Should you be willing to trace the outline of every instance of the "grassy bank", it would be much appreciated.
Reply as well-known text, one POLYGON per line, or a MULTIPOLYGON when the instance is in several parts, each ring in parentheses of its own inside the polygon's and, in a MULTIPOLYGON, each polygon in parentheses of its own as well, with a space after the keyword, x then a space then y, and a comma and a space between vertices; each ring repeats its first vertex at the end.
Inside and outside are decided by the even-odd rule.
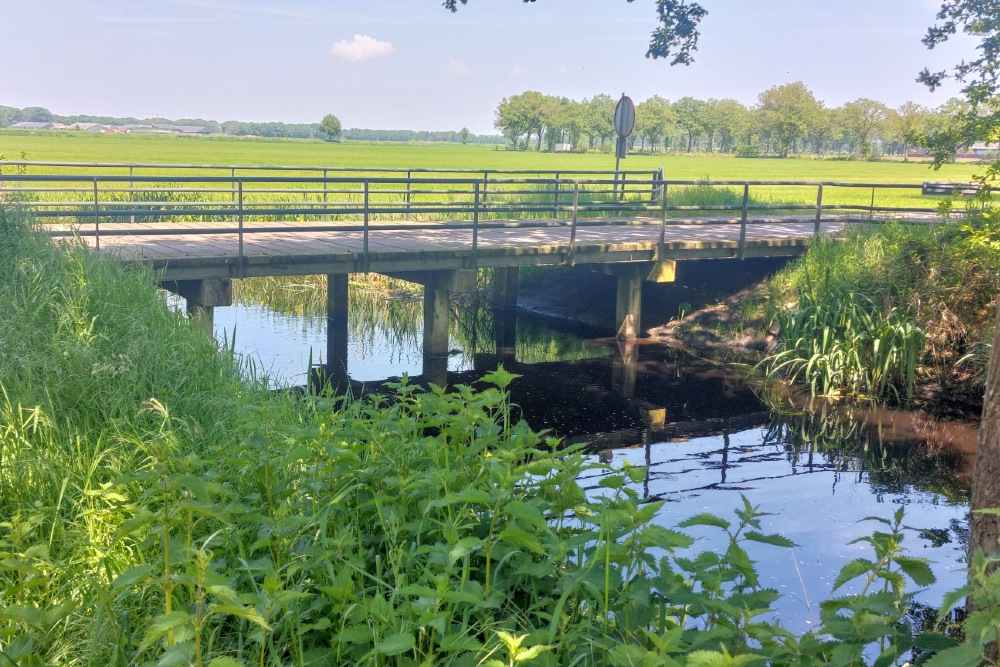
MULTIPOLYGON (((771 620, 776 591, 763 588, 745 548, 747 541, 788 548, 789 540, 766 531, 766 517, 747 504, 732 518, 699 514, 670 529, 654 522, 663 502, 645 503, 628 484, 644 479, 645 469, 625 469, 585 491, 577 479, 598 464, 577 450, 560 450, 522 423, 512 423, 505 387, 513 378, 501 370, 491 376, 491 389, 419 392, 401 382, 394 399, 341 402, 331 398, 270 394, 242 379, 228 354, 158 300, 151 276, 104 261, 77 248, 56 249, 31 232, 27 222, 0 208, 0 308, 0 377, 4 383, 0 430, 0 663, 15 665, 431 665, 659 665, 696 667, 763 662, 778 665, 860 665, 878 655, 888 665, 917 645, 928 651, 954 645, 946 636, 921 636, 904 620, 909 600, 904 581, 924 585, 934 579, 927 562, 900 554, 902 510, 865 541, 873 556, 847 564, 834 586, 857 582, 849 593, 821 605, 821 628, 795 638, 771 620), (723 531, 724 550, 697 552, 686 529, 723 531)), ((954 649, 975 657, 990 627, 980 619, 974 643, 954 649)), ((991 599, 982 598, 982 616, 996 613, 991 599)), ((972 571, 984 577, 985 563, 976 561, 972 571)))
POLYGON ((814 244, 805 256, 773 279, 770 298, 771 313, 783 327, 779 349, 769 363, 771 375, 791 376, 810 384, 816 393, 845 392, 882 398, 904 398, 913 392, 915 382, 944 389, 945 393, 981 401, 1000 285, 1000 235, 991 217, 983 215, 967 225, 909 225, 894 223, 856 227, 849 230, 842 243, 822 242, 814 244))

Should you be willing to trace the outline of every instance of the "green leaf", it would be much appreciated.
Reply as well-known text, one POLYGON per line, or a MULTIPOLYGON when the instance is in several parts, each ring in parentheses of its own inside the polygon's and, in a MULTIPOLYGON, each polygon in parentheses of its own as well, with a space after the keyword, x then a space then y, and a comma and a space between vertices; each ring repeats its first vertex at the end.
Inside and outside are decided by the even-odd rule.
POLYGON ((730 522, 722 518, 709 513, 703 513, 691 517, 678 524, 679 527, 684 528, 694 526, 713 526, 728 530, 730 527, 730 522))
POLYGON ((923 633, 916 636, 914 645, 918 648, 927 651, 937 652, 957 646, 958 642, 953 638, 943 634, 935 633, 923 633))
POLYGON ((150 573, 152 569, 150 565, 146 564, 130 567, 115 577, 111 584, 111 588, 113 592, 118 592, 124 589, 130 588, 140 581, 146 578, 150 573))
POLYGON ((465 634, 457 633, 451 633, 442 638, 439 644, 440 651, 449 652, 467 651, 476 652, 482 649, 482 643, 474 637, 465 634))
POLYGON ((727 667, 728 660, 724 654, 716 652, 700 650, 691 652, 687 657, 686 667, 727 667))
POLYGON ((245 667, 245 663, 234 658, 226 656, 213 659, 208 665, 208 667, 245 667))
POLYGON ((387 656, 395 656, 411 650, 416 646, 415 638, 413 634, 408 632, 404 632, 387 636, 375 645, 375 651, 387 656))
POLYGON ((930 566, 930 561, 924 558, 898 556, 894 559, 900 568, 917 586, 927 586, 932 584, 937 580, 930 566))
POLYGON ((856 559, 843 566, 833 586, 833 590, 837 590, 842 585, 860 576, 871 572, 876 568, 876 564, 871 561, 864 559, 856 559))
POLYGON ((656 547, 669 551, 688 548, 694 544, 694 539, 683 533, 653 524, 645 527, 639 532, 638 539, 639 543, 645 547, 656 547))
POLYGON ((499 537, 503 540, 507 541, 537 554, 544 554, 541 544, 536 536, 521 529, 507 529, 500 532, 499 537))
POLYGON ((937 653, 924 663, 923 667, 978 667, 983 662, 984 656, 983 647, 972 643, 967 643, 937 653))
POLYGON ((190 623, 193 617, 187 612, 183 611, 174 611, 168 614, 161 615, 155 618, 146 631, 144 638, 138 649, 140 653, 151 646, 166 635, 171 631, 190 623))
POLYGON ((792 548, 798 546, 796 543, 788 538, 778 534, 770 534, 766 535, 755 531, 749 531, 745 533, 745 539, 752 541, 780 547, 785 547, 792 548))

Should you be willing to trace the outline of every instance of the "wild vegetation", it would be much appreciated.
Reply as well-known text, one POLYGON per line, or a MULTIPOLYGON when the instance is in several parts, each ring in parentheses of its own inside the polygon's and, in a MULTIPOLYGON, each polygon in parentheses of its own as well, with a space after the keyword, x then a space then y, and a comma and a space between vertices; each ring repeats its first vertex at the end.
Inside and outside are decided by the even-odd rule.
MULTIPOLYGON (((901 554, 902 511, 864 541, 874 554, 846 565, 835 585, 849 593, 824 604, 821 629, 796 638, 769 619, 776 591, 763 589, 743 545, 749 540, 787 548, 787 539, 766 532, 766 516, 746 503, 733 519, 701 513, 669 529, 654 521, 661 504, 641 502, 627 482, 645 471, 628 468, 602 478, 600 493, 584 492, 577 480, 582 470, 601 465, 578 449, 564 449, 512 419, 504 387, 514 378, 501 370, 491 376, 494 388, 420 391, 400 382, 393 400, 348 401, 267 393, 242 378, 231 357, 157 299, 151 276, 104 261, 75 247, 55 248, 12 212, 3 210, 0 303, 7 315, 0 329, 4 416, 0 433, 0 514, 0 652, 12 664, 126 665, 515 664, 785 664, 860 664, 878 657, 887 664, 911 652, 949 647, 972 657, 993 634, 977 630, 965 646, 938 634, 922 634, 904 619, 911 593, 904 582, 926 585, 933 577, 926 561, 901 554), (721 553, 691 551, 691 529, 724 531, 728 545, 721 553)), ((974 562, 987 615, 994 611, 986 594, 995 587, 981 559, 974 562)))
POLYGON ((975 400, 983 395, 1000 283, 1000 240, 993 213, 985 213, 964 224, 931 225, 891 223, 850 228, 842 242, 815 242, 806 255, 772 281, 771 310, 781 327, 781 342, 776 352, 766 363, 770 374, 803 380, 816 394, 844 391, 857 395, 902 399, 912 395, 916 381, 942 387, 949 393, 975 400))

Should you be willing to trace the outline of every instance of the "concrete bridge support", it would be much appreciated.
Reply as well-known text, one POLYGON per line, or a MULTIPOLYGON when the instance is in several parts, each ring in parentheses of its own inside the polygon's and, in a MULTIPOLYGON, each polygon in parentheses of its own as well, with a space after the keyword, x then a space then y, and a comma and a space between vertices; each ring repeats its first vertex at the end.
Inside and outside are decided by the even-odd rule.
POLYGON ((389 273, 390 276, 424 285, 423 377, 425 381, 442 386, 447 385, 447 365, 449 350, 449 297, 451 293, 462 293, 475 292, 477 288, 477 274, 476 270, 461 269, 451 270, 404 272, 389 273))
POLYGON ((518 267, 515 266, 511 267, 497 267, 494 282, 494 308, 511 309, 516 309, 519 287, 519 276, 518 267))
POLYGON ((335 388, 339 386, 348 386, 348 350, 349 274, 327 274, 327 343, 325 359, 326 363, 327 382, 335 388))
POLYGON ((184 298, 186 302, 186 311, 191 318, 199 320, 207 330, 210 335, 214 335, 214 317, 213 308, 219 306, 230 306, 232 302, 232 283, 230 279, 204 279, 200 280, 188 280, 164 281, 161 287, 184 298))
POLYGON ((674 282, 676 274, 676 261, 666 260, 660 262, 605 264, 593 266, 594 271, 614 276, 617 280, 616 315, 615 325, 617 329, 617 338, 624 340, 629 340, 643 335, 641 324, 642 286, 643 282, 674 282))

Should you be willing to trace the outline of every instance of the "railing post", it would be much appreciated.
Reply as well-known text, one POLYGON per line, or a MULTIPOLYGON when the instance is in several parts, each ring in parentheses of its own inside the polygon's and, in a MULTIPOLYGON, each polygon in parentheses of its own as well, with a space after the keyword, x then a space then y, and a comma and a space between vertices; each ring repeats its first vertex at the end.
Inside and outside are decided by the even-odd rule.
POLYGON ((621 172, 621 177, 619 201, 624 201, 625 197, 626 181, 626 172, 621 172))
POLYGON ((323 207, 324 211, 323 220, 328 221, 330 220, 330 216, 328 210, 328 170, 324 168, 323 173, 323 207))
POLYGON ((411 203, 412 191, 411 193, 412 177, 412 170, 408 170, 407 173, 406 189, 405 202, 407 210, 409 210, 411 203))
MULTIPOLYGON (((235 174, 236 169, 232 167, 231 172, 231 203, 235 203, 237 194, 237 186, 235 174)), ((242 194, 239 195, 242 201, 242 194)))
POLYGON ((130 209, 133 209, 130 213, 130 222, 135 223, 134 201, 134 190, 135 186, 134 181, 134 166, 129 167, 130 184, 129 199, 130 209))
POLYGON ((579 193, 579 183, 574 180, 573 187, 573 200, 571 224, 571 231, 569 257, 567 261, 570 266, 574 266, 575 258, 576 228, 578 217, 579 193))
POLYGON ((243 278, 245 274, 244 241, 244 208, 243 185, 243 179, 241 178, 238 183, 238 260, 239 264, 238 273, 238 278, 243 278))
POLYGON ((487 202, 488 192, 489 171, 483 171, 483 184, 482 203, 485 208, 487 202))
POLYGON ((100 227, 99 229, 100 219, 99 194, 98 187, 98 178, 93 178, 93 187, 94 199, 93 203, 94 213, 95 237, 95 248, 100 251, 100 227))
POLYGON ((362 266, 363 272, 367 274, 370 266, 369 249, 369 181, 365 180, 363 186, 363 245, 362 266))
POLYGON ((821 233, 822 206, 823 196, 823 183, 817 185, 816 213, 815 214, 815 226, 814 233, 818 235, 821 233))
POLYGON ((480 183, 477 179, 474 184, 473 229, 472 252, 472 269, 478 269, 478 235, 479 215, 480 193, 480 183))
POLYGON ((661 223, 657 254, 657 262, 662 262, 663 260, 665 241, 665 231, 667 216, 667 185, 662 182, 660 188, 661 210, 661 223))
POLYGON ((869 211, 869 220, 872 221, 874 217, 874 209, 875 191, 875 187, 873 184, 872 188, 870 204, 869 211))
POLYGON ((737 256, 740 260, 745 259, 745 249, 747 225, 748 213, 749 191, 749 183, 745 183, 741 211, 741 226, 740 233, 737 256))
POLYGON ((555 218, 559 218, 559 199, 560 191, 559 193, 560 185, 560 173, 556 171, 555 178, 554 194, 553 209, 553 213, 555 218))

